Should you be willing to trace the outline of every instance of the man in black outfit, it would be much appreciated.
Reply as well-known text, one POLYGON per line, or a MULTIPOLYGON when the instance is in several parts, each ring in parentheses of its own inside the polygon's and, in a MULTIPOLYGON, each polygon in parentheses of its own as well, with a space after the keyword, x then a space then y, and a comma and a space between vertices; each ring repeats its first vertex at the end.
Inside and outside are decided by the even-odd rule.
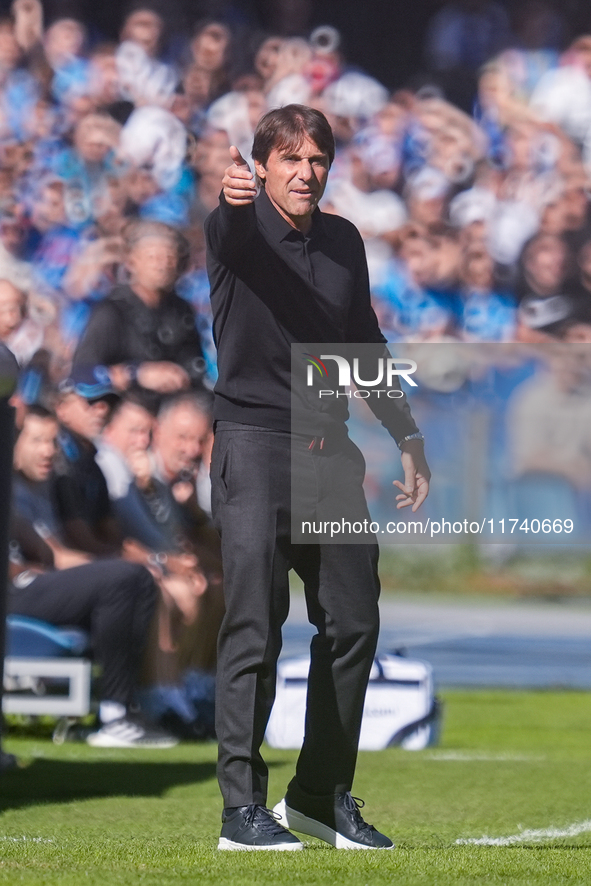
POLYGON ((134 388, 142 392, 149 409, 156 411, 162 396, 191 388, 201 388, 205 364, 194 312, 190 305, 174 291, 174 285, 182 270, 183 254, 188 247, 183 237, 174 229, 160 222, 136 220, 129 223, 125 229, 126 267, 129 274, 129 283, 116 286, 110 294, 96 305, 74 355, 74 365, 88 367, 100 365, 108 368, 113 385, 119 390, 134 388))
POLYGON ((156 603, 157 590, 150 572, 142 566, 117 559, 106 559, 94 563, 86 553, 65 546, 55 505, 52 470, 57 448, 58 425, 54 415, 40 407, 28 407, 16 445, 11 536, 11 580, 8 597, 8 611, 46 621, 56 625, 75 625, 89 630, 95 659, 102 666, 101 698, 99 713, 101 727, 87 738, 91 745, 103 747, 169 747, 177 743, 171 736, 148 727, 130 713, 138 670, 156 603))
MULTIPOLYGON (((361 236, 350 222, 317 210, 334 155, 334 137, 324 115, 299 104, 266 113, 257 127, 252 154, 261 189, 257 197, 253 175, 236 148, 231 148, 232 165, 225 172, 220 204, 205 223, 219 373, 214 409, 215 439, 211 469, 213 518, 221 534, 226 612, 219 636, 216 727, 219 743, 218 775, 225 806, 219 849, 301 849, 302 844, 283 824, 342 848, 392 848, 392 841, 365 822, 351 793, 365 693, 378 637, 378 548, 374 535, 363 544, 292 544, 290 536, 290 461, 292 440, 305 475, 333 479, 341 473, 353 477, 358 506, 368 514, 362 489, 363 457, 347 436, 344 420, 323 423, 325 417, 310 415, 310 437, 299 439, 291 433, 291 342, 385 343, 370 302, 367 266, 361 236), (309 618, 318 630, 312 641, 305 734, 295 776, 274 812, 266 809, 268 770, 259 752, 274 697, 282 626, 289 611, 289 568, 294 568, 304 581, 309 618)), ((401 449, 406 481, 399 483, 398 507, 418 508, 427 495, 429 476, 422 441, 404 398, 377 401, 372 407, 401 449)))

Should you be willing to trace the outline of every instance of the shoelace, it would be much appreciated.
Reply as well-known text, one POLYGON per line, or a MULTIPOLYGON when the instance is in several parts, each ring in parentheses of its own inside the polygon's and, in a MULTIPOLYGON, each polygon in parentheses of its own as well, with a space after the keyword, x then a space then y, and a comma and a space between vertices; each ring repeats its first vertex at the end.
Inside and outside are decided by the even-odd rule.
POLYGON ((285 833, 285 830, 279 823, 281 816, 266 807, 259 805, 249 805, 243 812, 244 820, 247 825, 256 825, 261 832, 266 833, 272 836, 285 833))
POLYGON ((364 807, 365 803, 362 799, 355 797, 349 792, 344 794, 344 807, 352 816, 357 827, 371 831, 375 830, 375 828, 364 820, 359 810, 364 807))

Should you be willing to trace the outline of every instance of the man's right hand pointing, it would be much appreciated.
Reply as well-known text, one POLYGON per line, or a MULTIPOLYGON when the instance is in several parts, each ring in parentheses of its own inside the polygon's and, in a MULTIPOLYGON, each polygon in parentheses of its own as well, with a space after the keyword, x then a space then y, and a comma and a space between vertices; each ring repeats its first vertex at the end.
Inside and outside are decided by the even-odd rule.
POLYGON ((232 145, 229 150, 233 163, 226 168, 222 182, 225 200, 230 204, 237 206, 249 204, 255 199, 257 191, 254 177, 247 163, 236 146, 232 145))

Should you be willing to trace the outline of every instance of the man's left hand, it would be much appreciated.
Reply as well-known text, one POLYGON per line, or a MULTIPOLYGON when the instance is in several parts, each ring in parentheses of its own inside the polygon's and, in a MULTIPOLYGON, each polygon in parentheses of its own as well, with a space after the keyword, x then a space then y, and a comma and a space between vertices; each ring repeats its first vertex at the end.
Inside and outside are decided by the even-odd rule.
POLYGON ((401 449, 401 461, 404 471, 404 484, 396 479, 393 483, 402 493, 396 496, 397 509, 411 506, 412 512, 416 512, 428 495, 431 474, 425 458, 423 442, 419 440, 410 440, 403 443, 401 449))

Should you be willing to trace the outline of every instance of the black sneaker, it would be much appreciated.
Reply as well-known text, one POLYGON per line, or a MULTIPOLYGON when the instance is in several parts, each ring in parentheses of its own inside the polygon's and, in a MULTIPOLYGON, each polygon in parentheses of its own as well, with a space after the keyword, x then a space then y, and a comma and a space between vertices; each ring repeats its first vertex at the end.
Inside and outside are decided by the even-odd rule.
POLYGON ((272 811, 261 805, 252 804, 240 807, 225 809, 222 816, 222 828, 218 846, 219 850, 281 850, 286 851, 301 850, 303 846, 299 839, 292 834, 279 823, 278 816, 272 811))
POLYGON ((289 786, 285 798, 273 808, 283 825, 301 833, 316 837, 339 849, 391 849, 395 846, 390 839, 365 822, 359 810, 364 804, 349 792, 332 795, 316 796, 303 792, 293 781, 289 786))

